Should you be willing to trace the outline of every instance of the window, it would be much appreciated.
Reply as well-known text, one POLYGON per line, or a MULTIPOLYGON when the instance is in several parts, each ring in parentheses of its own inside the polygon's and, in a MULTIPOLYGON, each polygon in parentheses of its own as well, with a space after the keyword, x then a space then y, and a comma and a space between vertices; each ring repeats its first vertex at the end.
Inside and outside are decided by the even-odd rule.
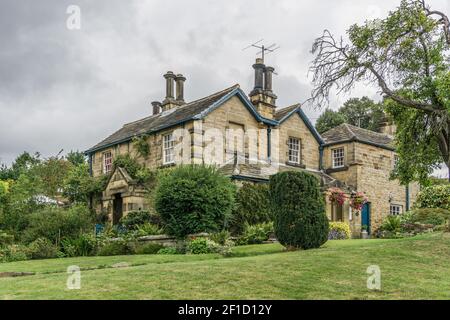
POLYGON ((331 220, 334 221, 338 221, 342 222, 344 221, 343 216, 343 206, 339 204, 333 204, 332 207, 331 220))
POLYGON ((174 142, 173 135, 171 132, 170 134, 164 135, 163 138, 163 158, 164 164, 169 164, 174 163, 174 142))
POLYGON ((112 153, 110 152, 107 152, 103 153, 103 173, 106 174, 110 173, 112 169, 112 153))
POLYGON ((290 137, 288 141, 288 162, 291 163, 296 164, 300 164, 300 141, 299 139, 290 137))
POLYGON ((332 167, 335 168, 340 168, 344 167, 344 148, 338 148, 332 150, 332 167))
POLYGON ((401 213, 402 215, 403 207, 402 205, 398 205, 392 204, 390 206, 390 214, 396 216, 400 215, 401 213))

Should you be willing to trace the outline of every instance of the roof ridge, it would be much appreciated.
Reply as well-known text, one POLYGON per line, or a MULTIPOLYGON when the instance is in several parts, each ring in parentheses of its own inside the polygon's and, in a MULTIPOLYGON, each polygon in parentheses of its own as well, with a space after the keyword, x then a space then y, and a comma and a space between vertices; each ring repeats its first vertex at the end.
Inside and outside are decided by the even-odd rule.
POLYGON ((353 138, 356 138, 357 136, 354 131, 353 131, 348 123, 344 123, 345 126, 348 131, 349 131, 353 138))
MULTIPOLYGON (((228 91, 231 91, 235 89, 240 87, 239 83, 234 85, 232 86, 217 92, 211 94, 202 98, 197 99, 182 105, 175 107, 177 109, 181 109, 204 100, 210 99, 210 98, 215 96, 220 95, 228 91)), ((140 119, 124 124, 123 127, 147 120, 153 117, 156 117, 161 115, 161 113, 158 113, 158 114, 145 117, 145 118, 140 119)))
POLYGON ((277 112, 275 113, 285 111, 287 109, 294 107, 301 107, 301 103, 297 103, 290 105, 279 109, 274 111, 277 112))
POLYGON ((358 130, 362 130, 367 132, 371 134, 375 134, 381 136, 387 137, 391 137, 391 135, 384 133, 374 131, 364 128, 363 128, 346 123, 350 130, 353 132, 351 129, 352 128, 354 128, 358 130))

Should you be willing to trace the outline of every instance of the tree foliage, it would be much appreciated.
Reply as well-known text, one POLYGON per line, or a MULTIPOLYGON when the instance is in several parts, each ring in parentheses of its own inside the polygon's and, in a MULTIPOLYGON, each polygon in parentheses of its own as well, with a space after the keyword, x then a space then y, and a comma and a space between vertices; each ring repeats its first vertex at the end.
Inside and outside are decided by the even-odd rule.
POLYGON ((345 118, 343 116, 340 112, 331 110, 332 109, 327 108, 319 117, 316 122, 315 126, 318 132, 321 134, 335 127, 336 127, 345 122, 345 118))
POLYGON ((336 111, 334 111, 328 108, 321 114, 316 123, 316 128, 320 134, 339 125, 345 122, 346 123, 373 131, 378 131, 384 116, 383 109, 380 103, 376 103, 367 97, 363 97, 361 98, 352 98, 348 100, 336 111))
POLYGON ((443 162, 450 167, 450 91, 449 50, 450 42, 448 17, 441 12, 430 9, 422 0, 402 0, 400 6, 383 19, 367 21, 362 25, 353 24, 347 31, 349 42, 333 37, 330 31, 325 30, 322 36, 315 40, 312 50, 315 58, 310 68, 313 74, 314 87, 311 100, 316 106, 328 100, 331 89, 336 88, 338 93, 350 91, 357 82, 374 83, 378 86, 388 105, 387 111, 393 115, 394 122, 400 130, 396 140, 399 147, 401 160, 395 175, 405 182, 426 176, 433 166, 443 162), (413 121, 417 128, 415 132, 403 127, 409 121, 413 121), (406 156, 406 152, 418 152, 414 159, 406 156), (410 171, 406 170, 407 165, 411 165, 410 171))

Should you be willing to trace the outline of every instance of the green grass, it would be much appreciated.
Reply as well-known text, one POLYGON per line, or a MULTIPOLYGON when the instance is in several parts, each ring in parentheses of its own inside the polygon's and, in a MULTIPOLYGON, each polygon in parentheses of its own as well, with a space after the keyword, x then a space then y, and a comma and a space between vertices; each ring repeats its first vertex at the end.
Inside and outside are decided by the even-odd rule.
POLYGON ((364 240, 330 241, 319 249, 305 251, 287 252, 278 244, 247 246, 234 248, 232 257, 224 258, 218 255, 175 255, 171 256, 149 255, 73 258, 18 262, 0 264, 0 272, 36 272, 36 275, 16 278, 0 278, 0 298, 7 299, 450 299, 450 234, 436 233, 406 239, 388 240, 364 240), (81 290, 66 290, 66 268, 71 265, 79 265, 82 270, 81 290), (369 291, 366 286, 368 265, 377 264, 381 269, 381 291, 369 291), (126 262, 131 266, 126 268, 111 268, 114 263, 126 262))

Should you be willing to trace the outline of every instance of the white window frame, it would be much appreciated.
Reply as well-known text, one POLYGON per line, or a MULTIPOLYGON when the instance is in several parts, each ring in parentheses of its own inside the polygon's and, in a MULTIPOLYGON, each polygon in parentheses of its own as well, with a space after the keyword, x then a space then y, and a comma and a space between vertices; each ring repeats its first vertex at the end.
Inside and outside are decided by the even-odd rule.
POLYGON ((106 174, 110 173, 112 171, 113 161, 112 151, 107 151, 102 154, 103 162, 102 160, 103 166, 103 173, 106 174))
POLYGON ((300 164, 301 162, 301 152, 300 154, 301 146, 301 140, 298 138, 293 137, 289 137, 288 142, 288 162, 294 164, 300 164))
POLYGON ((175 141, 173 135, 173 133, 170 133, 163 135, 163 164, 171 164, 175 163, 175 141))
POLYGON ((402 214, 403 212, 403 205, 394 204, 390 204, 390 215, 397 216, 402 214))
POLYGON ((332 154, 332 168, 343 168, 345 165, 345 151, 344 147, 339 147, 341 148, 336 148, 331 150, 332 154))

